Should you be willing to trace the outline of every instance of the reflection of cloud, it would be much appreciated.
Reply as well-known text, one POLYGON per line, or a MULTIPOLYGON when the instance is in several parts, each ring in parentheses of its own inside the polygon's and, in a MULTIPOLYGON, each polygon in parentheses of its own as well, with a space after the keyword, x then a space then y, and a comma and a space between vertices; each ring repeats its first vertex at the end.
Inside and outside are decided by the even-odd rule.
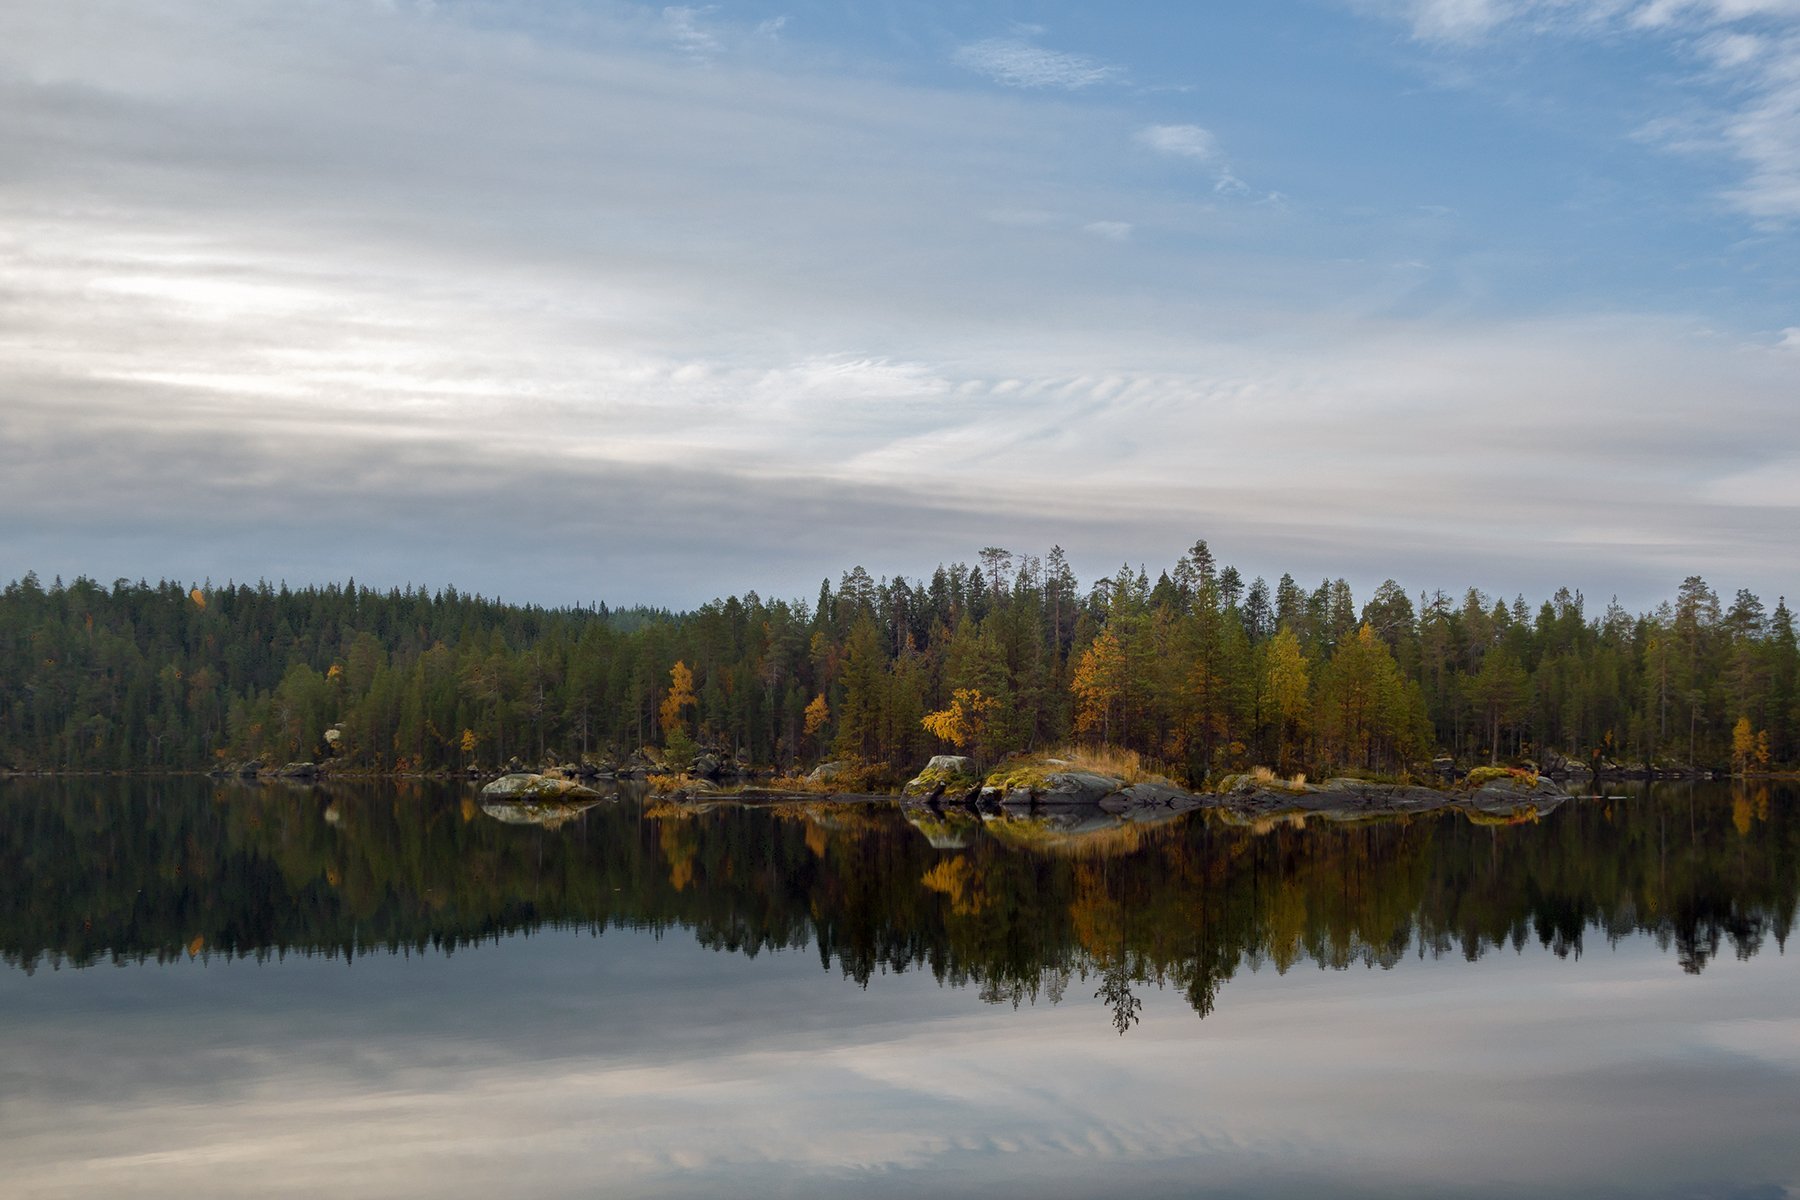
POLYGON ((1772 955, 1738 965, 1731 989, 1651 986, 1676 968, 1645 936, 1566 962, 1536 948, 1482 960, 1404 961, 1390 971, 1241 973, 1227 1004, 1201 1025, 1176 990, 1144 986, 1145 1021, 1122 1040, 1080 989, 1059 1006, 989 1007, 921 972, 875 977, 867 990, 820 974, 813 952, 725 956, 681 938, 613 931, 599 940, 548 931, 442 957, 212 964, 0 976, 12 1032, 0 1109, 10 1135, 0 1183, 10 1194, 213 1196, 257 1191, 310 1196, 355 1177, 357 1195, 627 1194, 853 1188, 860 1194, 1044 1194, 1189 1187, 1197 1174, 1232 1194, 1462 1193, 1471 1179, 1505 1180, 1509 1192, 1681 1194, 1704 1181, 1792 1177, 1787 1098, 1795 1085, 1786 972, 1772 955))

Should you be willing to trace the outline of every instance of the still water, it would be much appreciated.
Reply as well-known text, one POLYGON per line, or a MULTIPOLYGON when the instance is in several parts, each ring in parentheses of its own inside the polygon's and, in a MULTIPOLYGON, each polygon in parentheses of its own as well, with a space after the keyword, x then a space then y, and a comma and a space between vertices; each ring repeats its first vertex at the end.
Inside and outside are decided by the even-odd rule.
POLYGON ((1056 823, 911 820, 895 806, 679 807, 629 793, 581 811, 486 811, 468 791, 410 784, 307 790, 193 781, 81 780, 0 784, 0 1193, 9 1196, 1007 1196, 1168 1195, 1800 1197, 1800 970, 1783 954, 1800 893, 1800 796, 1791 787, 1663 786, 1566 804, 1537 821, 1490 825, 1453 813, 1386 821, 1235 824, 1204 812, 1150 827, 1093 814, 1056 823))

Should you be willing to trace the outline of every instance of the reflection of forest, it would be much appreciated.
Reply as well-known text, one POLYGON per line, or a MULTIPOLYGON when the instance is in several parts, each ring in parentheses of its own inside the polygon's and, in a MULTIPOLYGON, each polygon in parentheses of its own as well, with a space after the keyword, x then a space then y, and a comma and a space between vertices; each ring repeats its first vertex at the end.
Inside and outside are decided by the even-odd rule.
POLYGON ((998 828, 958 814, 911 823, 894 807, 833 804, 695 809, 625 796, 544 824, 496 821, 469 795, 415 783, 326 792, 169 780, 13 781, 0 794, 0 951, 15 966, 184 956, 446 950, 541 924, 691 929, 702 944, 741 952, 809 945, 853 979, 920 966, 997 1001, 1060 996, 1076 977, 1111 1005, 1122 1029, 1134 1018, 1133 985, 1154 981, 1182 989, 1202 1016, 1241 964, 1393 964, 1409 953, 1480 955, 1490 948, 1536 941, 1560 955, 1579 953, 1586 938, 1648 932, 1693 972, 1729 945, 1741 958, 1787 936, 1800 890, 1800 829, 1794 788, 1661 787, 1625 800, 1570 802, 1538 823, 1487 826, 1453 813, 1345 825, 1286 821, 1244 828, 1202 813, 1168 824, 998 828))

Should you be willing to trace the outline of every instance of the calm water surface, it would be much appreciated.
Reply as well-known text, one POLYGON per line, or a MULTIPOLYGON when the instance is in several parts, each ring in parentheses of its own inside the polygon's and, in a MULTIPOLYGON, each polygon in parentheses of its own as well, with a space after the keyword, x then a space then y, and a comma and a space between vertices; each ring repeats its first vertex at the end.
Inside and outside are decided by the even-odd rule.
POLYGON ((629 794, 581 811, 487 811, 465 791, 412 785, 309 790, 175 781, 91 780, 0 784, 0 1193, 9 1196, 468 1196, 1207 1195, 1800 1197, 1800 972, 1783 951, 1800 895, 1800 796, 1791 788, 1663 787, 1568 804, 1535 822, 1488 826, 1456 814, 1377 822, 1237 825, 1203 813, 1152 827, 1092 814, 1055 822, 912 821, 892 807, 678 808, 629 794))

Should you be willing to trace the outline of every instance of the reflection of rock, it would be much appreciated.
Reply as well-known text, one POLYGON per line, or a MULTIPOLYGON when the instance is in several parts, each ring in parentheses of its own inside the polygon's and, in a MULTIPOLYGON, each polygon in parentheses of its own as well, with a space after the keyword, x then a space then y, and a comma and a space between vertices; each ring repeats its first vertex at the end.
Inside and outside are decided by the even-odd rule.
POLYGON ((981 825, 980 817, 966 808, 950 808, 941 811, 925 805, 907 805, 903 811, 907 822, 921 832, 933 848, 941 850, 964 849, 971 845, 981 825))
POLYGON ((581 800, 551 800, 499 801, 482 803, 481 810, 487 815, 504 823, 517 825, 530 824, 553 829, 575 819, 600 802, 598 798, 581 800))
POLYGON ((1191 807, 1180 810, 1139 806, 1124 812, 1110 812, 1096 805, 1026 813, 1011 808, 984 818, 986 832, 1000 842, 1027 851, 1074 857, 1108 857, 1138 850, 1157 826, 1171 825, 1182 820, 1191 807))
POLYGON ((1342 823, 1374 821, 1445 810, 1456 810, 1482 823, 1512 823, 1533 820, 1561 804, 1568 795, 1551 780, 1507 778, 1486 783, 1470 791, 1449 791, 1344 778, 1330 779, 1319 785, 1258 784, 1246 778, 1228 795, 1209 797, 1207 806, 1225 822, 1265 829, 1273 818, 1316 819, 1342 823))
POLYGON ((548 799, 600 799, 600 793, 577 782, 533 773, 516 772, 494 780, 482 788, 482 794, 485 798, 519 800, 548 799))

